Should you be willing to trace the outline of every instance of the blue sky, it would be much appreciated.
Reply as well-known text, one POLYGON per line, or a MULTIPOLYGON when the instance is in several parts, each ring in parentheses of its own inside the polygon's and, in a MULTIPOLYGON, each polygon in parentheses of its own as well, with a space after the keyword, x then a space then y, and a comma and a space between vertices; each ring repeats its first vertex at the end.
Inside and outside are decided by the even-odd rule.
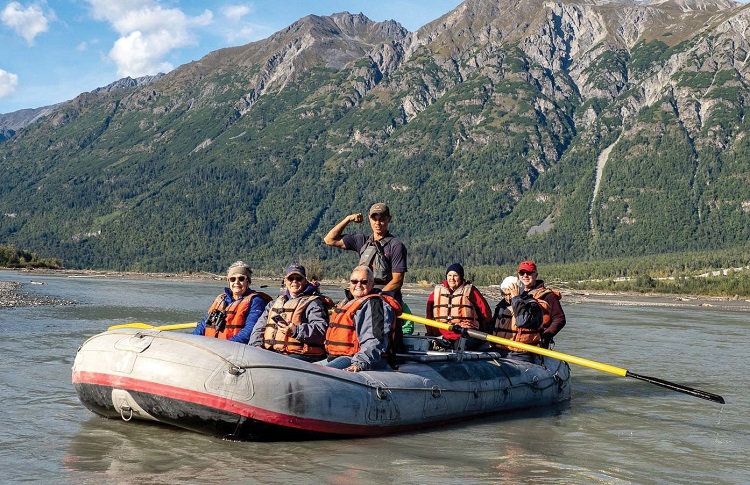
POLYGON ((448 12, 460 4, 461 0, 281 0, 229 1, 165 0, 0 0, 0 113, 44 106, 71 99, 81 93, 110 83, 125 76, 135 77, 169 71, 219 48, 241 45, 264 38, 309 14, 324 15, 345 11, 364 14, 374 21, 393 19, 412 31, 448 12))

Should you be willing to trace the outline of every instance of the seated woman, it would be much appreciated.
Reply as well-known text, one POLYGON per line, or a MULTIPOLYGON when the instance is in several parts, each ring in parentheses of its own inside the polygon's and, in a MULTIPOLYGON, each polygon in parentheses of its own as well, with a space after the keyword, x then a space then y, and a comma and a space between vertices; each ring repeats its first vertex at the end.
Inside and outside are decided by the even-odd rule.
MULTIPOLYGON (((489 305, 480 291, 464 278, 464 269, 459 263, 454 263, 446 269, 446 278, 441 285, 437 285, 427 301, 426 318, 449 324, 456 324, 465 328, 483 331, 492 317, 489 305)), ((452 331, 428 327, 427 335, 437 336, 441 335, 452 344, 455 349, 461 335, 452 331)), ((475 350, 484 344, 483 340, 468 337, 465 343, 465 350, 475 350)))
MULTIPOLYGON (((503 280, 500 287, 504 297, 496 307, 494 317, 495 326, 493 334, 499 337, 530 345, 540 346, 542 342, 542 329, 543 313, 540 302, 526 292, 523 283, 515 276, 509 276, 503 280)), ((498 346, 499 351, 506 357, 534 363, 538 363, 540 359, 538 355, 521 349, 507 346, 498 346)))
POLYGON ((286 268, 285 285, 285 292, 274 301, 268 304, 253 330, 249 344, 311 362, 320 360, 325 355, 324 342, 329 320, 328 310, 333 307, 333 300, 320 294, 318 285, 307 281, 305 268, 297 263, 286 268))
POLYGON ((224 288, 224 292, 216 298, 206 314, 193 331, 193 335, 203 335, 246 344, 250 338, 254 326, 271 297, 260 291, 256 291, 250 288, 250 277, 253 273, 248 264, 242 261, 236 261, 229 266, 227 273, 227 281, 229 287, 224 288))

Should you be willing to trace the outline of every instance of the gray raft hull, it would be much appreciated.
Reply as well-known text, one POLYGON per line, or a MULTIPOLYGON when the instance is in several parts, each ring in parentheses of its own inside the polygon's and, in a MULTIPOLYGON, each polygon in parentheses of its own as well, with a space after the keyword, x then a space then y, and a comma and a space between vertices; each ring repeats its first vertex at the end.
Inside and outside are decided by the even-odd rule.
POLYGON ((570 372, 567 363, 546 358, 543 366, 499 358, 498 354, 480 353, 412 352, 396 371, 390 370, 353 373, 308 363, 242 344, 180 333, 130 329, 118 329, 97 335, 86 341, 78 351, 73 367, 72 381, 81 402, 94 413, 110 418, 151 420, 217 436, 246 439, 291 432, 296 434, 361 436, 378 435, 411 430, 488 414, 552 404, 570 399, 570 372))

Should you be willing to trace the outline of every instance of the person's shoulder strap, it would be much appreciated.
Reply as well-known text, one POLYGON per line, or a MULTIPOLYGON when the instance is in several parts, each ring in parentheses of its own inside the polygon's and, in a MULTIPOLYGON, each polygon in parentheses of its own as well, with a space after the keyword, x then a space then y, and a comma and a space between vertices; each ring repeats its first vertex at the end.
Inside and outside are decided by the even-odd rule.
POLYGON ((246 296, 250 299, 254 297, 259 297, 263 300, 264 300, 266 304, 274 300, 271 296, 264 292, 258 291, 254 291, 246 296))

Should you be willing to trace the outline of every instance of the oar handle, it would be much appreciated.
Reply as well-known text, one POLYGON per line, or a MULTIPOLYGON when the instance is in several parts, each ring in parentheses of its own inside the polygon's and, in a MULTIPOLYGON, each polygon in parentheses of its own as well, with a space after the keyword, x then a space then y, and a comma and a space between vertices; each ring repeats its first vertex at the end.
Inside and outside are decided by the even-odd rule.
POLYGON ((642 380, 665 388, 684 393, 697 397, 719 403, 724 404, 724 400, 721 396, 664 380, 636 374, 631 372, 626 369, 579 357, 499 337, 474 330, 461 327, 459 325, 449 324, 405 313, 401 313, 400 318, 433 327, 451 331, 462 335, 502 345, 521 349, 526 351, 591 368, 623 377, 630 377, 642 380))

